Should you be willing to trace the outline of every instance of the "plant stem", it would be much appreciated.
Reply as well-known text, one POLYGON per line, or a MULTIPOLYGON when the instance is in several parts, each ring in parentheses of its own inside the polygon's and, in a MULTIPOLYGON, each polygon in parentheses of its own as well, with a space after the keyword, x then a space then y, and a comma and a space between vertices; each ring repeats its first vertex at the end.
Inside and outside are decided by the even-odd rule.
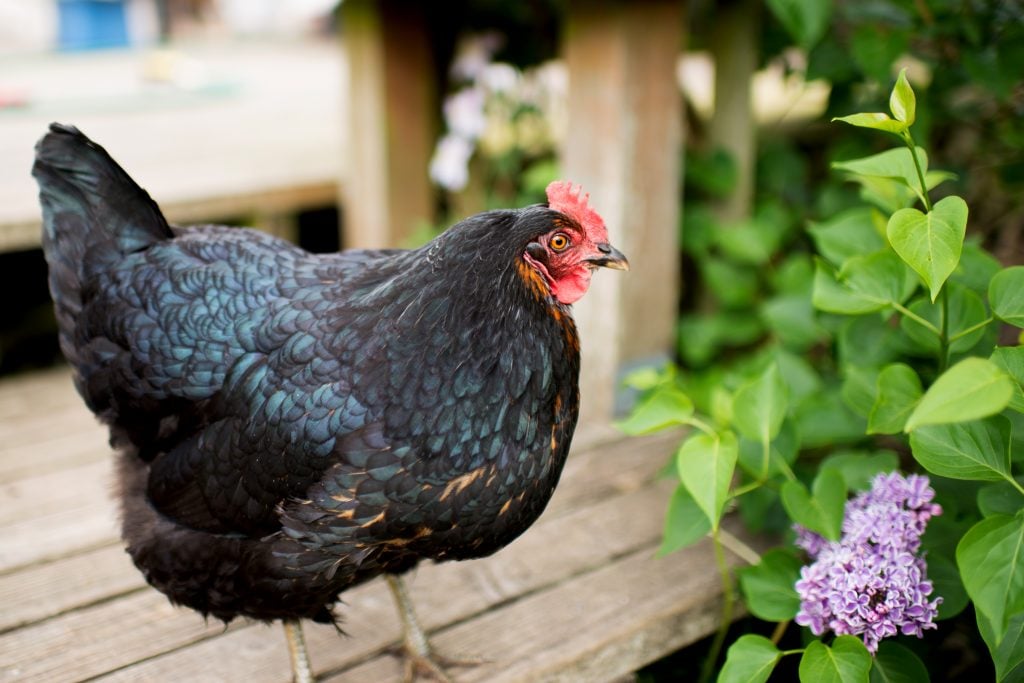
POLYGON ((927 185, 921 165, 916 153, 916 147, 909 130, 903 132, 901 137, 910 150, 911 155, 921 187, 922 194, 921 195, 926 211, 930 212, 932 209, 932 204, 929 197, 927 185))
POLYGON ((948 365, 950 341, 948 333, 949 304, 948 301, 948 287, 943 285, 940 292, 941 306, 941 328, 939 338, 939 348, 938 369, 940 374, 945 371, 948 365))
POLYGON ((952 343, 968 335, 977 330, 987 326, 994 321, 994 318, 990 316, 985 320, 961 331, 954 335, 948 340, 952 343))
POLYGON ((716 562, 721 575, 723 594, 721 622, 702 668, 699 683, 709 683, 712 678, 732 621, 735 598, 734 597, 734 586, 721 541, 720 528, 713 528, 711 536, 716 562))
POLYGON ((901 304, 895 302, 891 302, 893 308, 903 315, 929 330, 938 336, 942 337, 942 332, 930 322, 914 313, 901 304))
POLYGON ((782 651, 780 652, 780 656, 785 656, 793 654, 801 654, 805 652, 806 648, 800 648, 796 649, 782 651))
POLYGON ((749 564, 754 565, 759 564, 761 557, 758 552, 753 549, 741 540, 727 531, 719 528, 719 539, 723 547, 729 550, 749 564))
POLYGON ((1024 487, 1019 483, 1012 477, 1009 476, 1005 478, 1008 481, 1024 496, 1024 487))
POLYGON ((694 416, 691 416, 681 421, 694 427, 706 434, 713 437, 717 436, 717 433, 714 428, 702 420, 694 416))
POLYGON ((771 637, 771 641, 774 645, 778 645, 778 644, 791 622, 787 619, 778 623, 775 628, 771 637))

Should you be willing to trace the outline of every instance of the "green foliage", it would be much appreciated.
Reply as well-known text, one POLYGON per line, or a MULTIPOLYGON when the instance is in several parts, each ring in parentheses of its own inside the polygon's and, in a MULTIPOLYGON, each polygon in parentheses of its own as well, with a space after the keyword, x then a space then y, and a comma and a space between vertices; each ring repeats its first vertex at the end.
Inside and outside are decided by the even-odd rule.
POLYGON ((929 680, 927 669, 918 657, 910 650, 894 642, 887 641, 880 644, 879 650, 874 659, 870 674, 870 683, 919 683, 929 680))
POLYGON ((793 586, 798 579, 802 561, 792 552, 786 549, 776 548, 765 553, 758 564, 739 570, 739 580, 746 604, 751 613, 761 619, 768 621, 782 621, 794 618, 799 607, 799 598, 793 586))
MULTIPOLYGON (((967 233, 969 206, 959 194, 949 193, 932 203, 933 189, 956 175, 929 167, 929 155, 911 133, 933 123, 934 108, 914 91, 903 69, 889 94, 889 113, 859 113, 835 119, 899 145, 882 151, 858 143, 836 148, 834 170, 859 189, 859 201, 847 186, 835 185, 819 202, 829 210, 808 223, 804 235, 793 231, 795 209, 774 197, 763 202, 750 220, 722 227, 699 209, 687 209, 706 221, 686 247, 709 289, 706 310, 685 315, 680 324, 680 356, 686 368, 647 383, 645 397, 622 426, 633 434, 677 424, 694 427, 676 456, 679 485, 670 503, 661 553, 673 552, 708 533, 720 549, 720 516, 734 504, 751 529, 784 531, 795 523, 828 539, 839 539, 847 493, 864 489, 878 473, 911 466, 929 472, 945 514, 933 520, 923 541, 934 595, 943 597, 937 619, 954 619, 973 603, 980 640, 988 647, 1001 682, 1024 674, 1024 492, 1024 346, 995 346, 1002 323, 1024 329, 1024 267, 1005 268, 967 233)), ((767 680, 782 656, 799 653, 801 681, 927 681, 922 660, 901 644, 885 640, 873 660, 859 639, 844 635, 831 642, 811 639, 806 648, 782 651, 773 640, 748 634, 731 645, 719 681, 767 680)), ((802 560, 789 547, 772 548, 738 573, 739 590, 751 615, 767 621, 791 621, 800 607, 795 585, 802 560)), ((772 11, 798 43, 817 43, 810 61, 836 47, 837 36, 814 32, 815 2, 771 2, 772 11)), ((890 65, 889 49, 866 16, 859 19, 852 40, 856 67, 875 77, 877 64, 890 65)), ((888 35, 905 47, 909 33, 902 28, 888 35)), ((716 181, 703 184, 707 195, 724 185, 716 181)), ((731 572, 722 569, 727 593, 731 590, 731 572)), ((776 154, 786 165, 792 168, 792 155, 776 154)))
POLYGON ((799 481, 791 480, 784 483, 781 492, 783 506, 791 519, 796 523, 831 540, 839 540, 847 492, 843 475, 834 469, 822 469, 814 481, 811 492, 799 481))
POLYGON ((836 638, 831 647, 820 641, 814 641, 806 649, 800 661, 799 676, 801 683, 866 683, 869 679, 869 672, 872 666, 872 658, 862 642, 853 636, 844 635, 836 638))
POLYGON ((781 653, 769 639, 756 635, 743 635, 728 650, 727 658, 718 678, 718 683, 763 683, 768 680, 778 661, 781 657, 781 653))
POLYGON ((956 551, 957 562, 968 594, 971 598, 980 619, 987 621, 992 639, 986 638, 990 645, 999 645, 1009 634, 1010 621, 1016 616, 1024 615, 1024 514, 1012 515, 994 515, 986 518, 970 529, 961 540, 956 551))
POLYGON ((694 500, 698 508, 705 514, 713 530, 718 528, 722 513, 728 498, 728 492, 738 456, 738 444, 735 436, 730 430, 719 434, 698 433, 686 439, 677 454, 677 468, 681 481, 694 500))
POLYGON ((935 301, 942 286, 958 264, 966 231, 968 209, 966 204, 960 197, 950 196, 940 201, 926 214, 912 208, 901 209, 892 215, 887 226, 887 236, 891 245, 898 255, 919 274, 930 293, 931 301, 935 301))

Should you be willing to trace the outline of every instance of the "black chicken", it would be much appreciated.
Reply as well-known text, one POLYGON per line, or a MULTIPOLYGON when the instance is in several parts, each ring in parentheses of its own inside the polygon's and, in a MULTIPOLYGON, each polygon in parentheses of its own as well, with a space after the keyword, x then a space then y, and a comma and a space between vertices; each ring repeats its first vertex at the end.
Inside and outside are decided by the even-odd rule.
POLYGON ((482 213, 462 221, 423 247, 415 250, 354 250, 319 256, 257 231, 218 226, 170 227, 153 201, 103 150, 73 127, 54 124, 38 145, 33 173, 39 183, 44 222, 43 242, 63 352, 73 367, 75 385, 89 407, 110 427, 112 445, 119 450, 124 539, 131 557, 150 584, 178 603, 226 621, 238 616, 286 622, 296 678, 310 678, 298 620, 331 621, 339 592, 383 573, 388 577, 405 620, 407 660, 442 676, 397 578, 422 559, 453 560, 488 556, 517 537, 540 515, 554 490, 568 452, 578 411, 578 341, 569 306, 585 293, 595 267, 627 268, 626 258, 609 244, 605 225, 577 189, 564 182, 548 186, 548 204, 482 213))

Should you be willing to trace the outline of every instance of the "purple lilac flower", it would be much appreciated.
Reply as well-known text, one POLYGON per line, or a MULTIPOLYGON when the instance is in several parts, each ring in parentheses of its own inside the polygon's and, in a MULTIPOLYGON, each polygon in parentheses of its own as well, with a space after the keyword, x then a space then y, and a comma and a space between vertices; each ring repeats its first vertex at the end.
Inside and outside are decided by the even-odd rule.
POLYGON ((797 526, 796 544, 807 552, 813 563, 801 569, 801 579, 794 585, 801 599, 801 607, 795 619, 798 624, 809 627, 816 636, 831 629, 836 635, 861 635, 868 650, 875 653, 882 638, 898 634, 922 636, 924 630, 935 628, 934 620, 941 597, 928 602, 933 586, 927 578, 925 558, 918 555, 920 539, 929 519, 942 513, 940 506, 931 502, 935 496, 926 476, 892 474, 877 474, 870 490, 860 494, 846 503, 841 539, 837 542, 828 541, 820 535, 797 526))

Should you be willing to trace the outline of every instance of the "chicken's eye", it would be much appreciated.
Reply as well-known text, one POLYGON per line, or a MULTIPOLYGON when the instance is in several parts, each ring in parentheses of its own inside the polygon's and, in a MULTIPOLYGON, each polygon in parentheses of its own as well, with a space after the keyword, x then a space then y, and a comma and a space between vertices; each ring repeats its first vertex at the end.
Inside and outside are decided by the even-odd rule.
POLYGON ((569 246, 570 240, 568 236, 563 233, 555 233, 548 242, 551 249, 557 252, 561 252, 569 246))

